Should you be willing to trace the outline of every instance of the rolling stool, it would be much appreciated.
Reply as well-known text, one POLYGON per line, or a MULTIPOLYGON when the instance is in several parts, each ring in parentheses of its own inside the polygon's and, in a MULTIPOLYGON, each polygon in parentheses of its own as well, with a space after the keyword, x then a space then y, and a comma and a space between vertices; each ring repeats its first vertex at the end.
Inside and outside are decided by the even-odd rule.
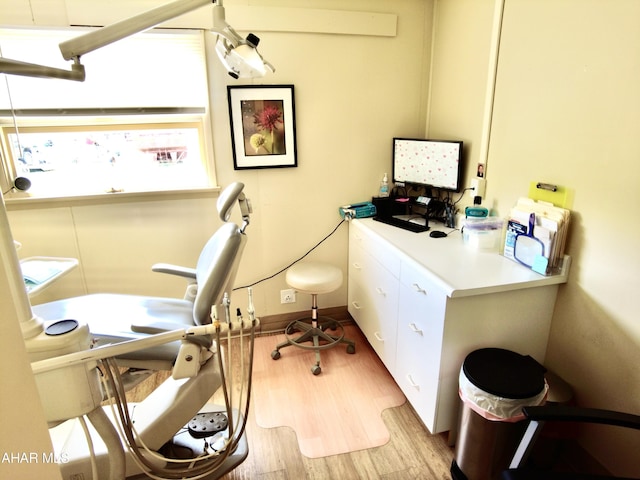
POLYGON ((320 360, 320 351, 333 347, 340 343, 347 344, 347 353, 351 354, 355 353, 355 342, 344 338, 344 328, 340 323, 329 317, 318 316, 317 295, 334 291, 342 284, 343 276, 341 270, 334 266, 322 263, 305 262, 294 265, 287 270, 286 277, 287 284, 299 292, 310 294, 312 298, 311 323, 307 317, 292 322, 284 329, 287 340, 277 345, 275 350, 270 355, 275 361, 281 357, 279 349, 292 345, 305 349, 314 350, 316 355, 316 364, 310 369, 315 376, 321 373, 320 360), (339 335, 330 335, 324 332, 328 328, 339 331, 339 335), (290 335, 297 331, 303 334, 295 338, 290 335), (307 342, 313 342, 312 346, 303 344, 307 342))

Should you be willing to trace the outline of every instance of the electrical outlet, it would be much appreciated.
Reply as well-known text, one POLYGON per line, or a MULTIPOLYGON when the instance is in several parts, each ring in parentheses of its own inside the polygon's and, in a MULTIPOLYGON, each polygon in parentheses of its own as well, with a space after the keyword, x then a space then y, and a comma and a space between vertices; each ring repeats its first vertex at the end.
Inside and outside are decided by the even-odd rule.
POLYGON ((281 304, 294 303, 296 302, 296 294, 295 290, 291 289, 287 289, 285 290, 281 290, 280 292, 281 304))
POLYGON ((486 189, 486 180, 482 178, 475 178, 471 180, 471 186, 472 190, 468 190, 470 196, 473 198, 477 196, 484 198, 486 189))

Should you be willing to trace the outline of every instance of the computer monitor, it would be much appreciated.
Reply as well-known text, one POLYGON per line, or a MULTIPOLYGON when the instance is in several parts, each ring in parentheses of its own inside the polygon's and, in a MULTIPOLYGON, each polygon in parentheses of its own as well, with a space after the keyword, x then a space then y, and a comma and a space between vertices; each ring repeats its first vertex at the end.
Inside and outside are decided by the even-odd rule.
POLYGON ((460 192, 462 181, 462 157, 463 141, 393 138, 393 183, 402 183, 414 186, 421 186, 429 189, 433 188, 456 192, 460 192))

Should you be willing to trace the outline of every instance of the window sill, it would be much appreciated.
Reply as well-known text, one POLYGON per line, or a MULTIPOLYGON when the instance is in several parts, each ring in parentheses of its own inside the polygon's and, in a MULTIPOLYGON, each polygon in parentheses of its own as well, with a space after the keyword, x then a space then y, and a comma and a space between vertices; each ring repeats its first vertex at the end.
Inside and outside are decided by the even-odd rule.
POLYGON ((79 205, 110 204, 185 198, 199 198, 217 195, 221 189, 220 187, 208 187, 206 188, 173 190, 161 191, 137 192, 121 192, 84 195, 47 197, 43 196, 36 196, 25 193, 9 193, 4 196, 4 199, 7 210, 19 210, 35 208, 50 208, 62 206, 79 205))

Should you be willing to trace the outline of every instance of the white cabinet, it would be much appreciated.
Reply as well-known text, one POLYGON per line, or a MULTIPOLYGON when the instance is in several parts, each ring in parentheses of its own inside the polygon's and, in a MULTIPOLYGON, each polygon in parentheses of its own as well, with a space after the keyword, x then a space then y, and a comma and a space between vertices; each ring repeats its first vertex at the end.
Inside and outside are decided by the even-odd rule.
POLYGON ((349 237, 348 310, 431 433, 451 430, 455 426, 459 404, 457 391, 459 370, 466 355, 477 348, 499 347, 530 355, 540 362, 544 361, 547 341, 558 285, 566 282, 567 272, 551 277, 544 277, 497 254, 472 250, 463 245, 460 235, 455 233, 444 239, 431 238, 428 234, 409 232, 368 219, 351 221, 349 237))

